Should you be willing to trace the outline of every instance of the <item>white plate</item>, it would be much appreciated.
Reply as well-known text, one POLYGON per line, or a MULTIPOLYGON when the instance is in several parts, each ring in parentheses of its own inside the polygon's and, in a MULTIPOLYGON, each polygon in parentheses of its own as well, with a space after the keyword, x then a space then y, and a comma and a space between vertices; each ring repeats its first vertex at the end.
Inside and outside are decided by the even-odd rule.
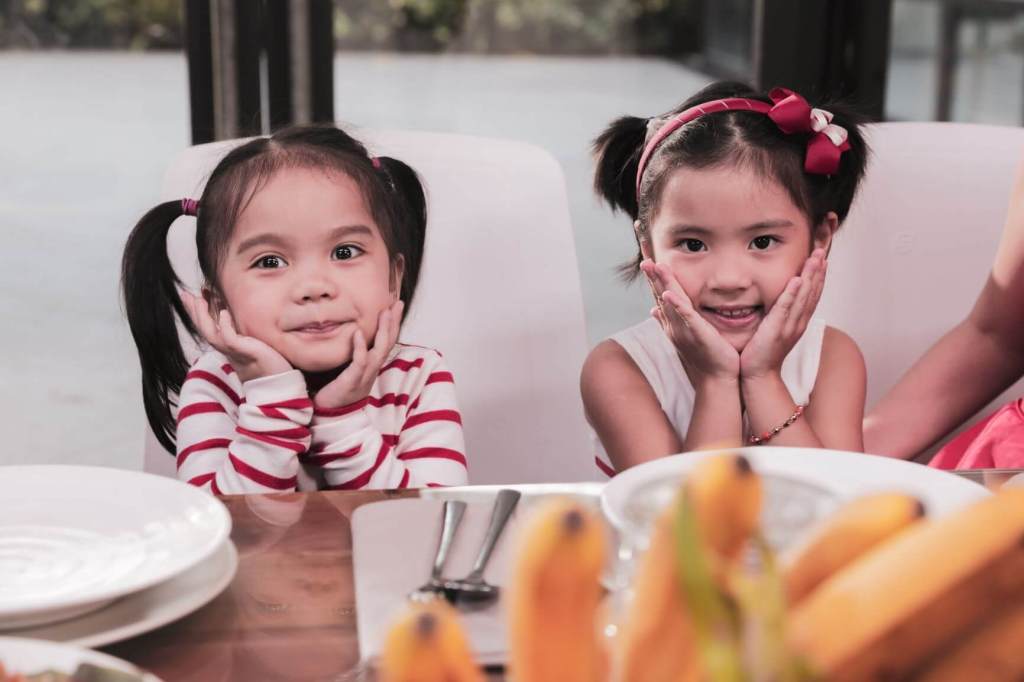
MULTIPOLYGON (((925 505, 930 517, 942 516, 989 495, 983 486, 958 476, 922 465, 880 456, 821 449, 774 447, 751 447, 733 450, 746 456, 765 481, 765 499, 762 526, 769 542, 777 548, 783 548, 842 502, 870 492, 901 491, 917 496, 925 505)), ((625 534, 644 534, 657 510, 670 500, 679 483, 699 459, 716 454, 711 452, 693 452, 661 458, 629 469, 612 478, 606 485, 601 498, 602 508, 611 523, 625 534)))
POLYGON ((79 664, 86 663, 127 673, 137 674, 143 682, 160 682, 159 678, 149 673, 144 673, 136 667, 116 657, 67 645, 22 638, 0 637, 0 659, 9 674, 17 673, 28 675, 50 670, 72 675, 79 664))
POLYGON ((125 597, 106 607, 82 616, 57 623, 12 631, 12 635, 88 647, 102 647, 153 630, 188 615, 208 603, 228 586, 234 577, 238 566, 238 554, 232 542, 228 539, 215 554, 192 569, 164 583, 125 597))
POLYGON ((94 467, 62 466, 11 466, 0 469, 4 492, 0 522, 0 629, 20 628, 70 618, 99 607, 119 597, 142 590, 172 578, 211 556, 226 541, 231 529, 231 517, 222 502, 197 488, 173 479, 132 471, 94 467))

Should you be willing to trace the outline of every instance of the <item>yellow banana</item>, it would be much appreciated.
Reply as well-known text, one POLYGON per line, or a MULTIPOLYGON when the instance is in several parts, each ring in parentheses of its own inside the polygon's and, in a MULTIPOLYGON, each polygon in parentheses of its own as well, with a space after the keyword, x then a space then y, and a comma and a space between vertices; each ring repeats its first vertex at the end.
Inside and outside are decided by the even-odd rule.
POLYGON ((599 581, 606 557, 606 543, 603 522, 597 514, 573 501, 553 500, 536 510, 523 529, 508 592, 509 640, 509 664, 512 676, 519 682, 605 682, 607 670, 607 658, 598 624, 598 613, 603 591, 599 581))
POLYGON ((900 493, 879 493, 862 497, 849 502, 815 529, 807 541, 782 560, 788 604, 794 605, 802 600, 827 578, 872 548, 924 517, 924 507, 916 497, 900 493))
MULTIPOLYGON (((681 682, 700 678, 703 668, 701 661, 704 657, 688 600, 701 594, 683 594, 678 527, 680 499, 676 499, 661 514, 654 524, 649 548, 640 561, 634 584, 634 599, 619 636, 620 642, 617 679, 627 682, 681 682)), ((744 546, 758 527, 763 493, 761 480, 744 457, 732 454, 709 456, 698 462, 685 480, 685 495, 694 515, 703 556, 722 589, 729 590, 733 566, 744 546)), ((713 601, 721 600, 721 595, 702 595, 713 601)), ((709 586, 693 586, 699 591, 715 588, 709 586)), ((722 638, 726 633, 714 632, 712 638, 722 638)))
POLYGON ((788 637, 792 648, 808 662, 815 673, 829 680, 864 680, 901 678, 983 620, 986 614, 1021 595, 1024 587, 1024 489, 1004 489, 1000 493, 943 519, 918 523, 862 556, 824 582, 789 614, 788 637))
POLYGON ((728 562, 736 558, 759 524, 763 494, 762 482, 745 457, 733 454, 723 454, 708 457, 698 462, 685 481, 687 492, 692 503, 705 544, 728 562))
POLYGON ((616 663, 616 679, 622 682, 682 682, 698 679, 695 633, 689 612, 684 601, 677 560, 674 530, 676 504, 672 504, 660 514, 653 527, 649 548, 640 559, 634 582, 634 596, 617 638, 619 659, 616 663))
POLYGON ((914 676, 916 682, 999 682, 1024 679, 1024 601, 1019 601, 1005 609, 959 644, 949 653, 942 656, 939 661, 927 667, 925 671, 914 676))
POLYGON ((436 600, 430 603, 412 606, 396 623, 387 635, 380 662, 380 682, 483 682, 484 676, 474 661, 465 635, 454 610, 442 600, 436 600))

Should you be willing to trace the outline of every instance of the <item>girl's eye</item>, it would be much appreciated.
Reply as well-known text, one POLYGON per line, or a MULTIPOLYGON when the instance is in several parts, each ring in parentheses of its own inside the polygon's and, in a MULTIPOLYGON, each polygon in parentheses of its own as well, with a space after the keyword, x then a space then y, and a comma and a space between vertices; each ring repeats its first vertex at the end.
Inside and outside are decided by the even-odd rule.
POLYGON ((333 252, 333 257, 338 260, 348 260, 354 258, 364 252, 360 248, 354 245, 342 245, 335 248, 333 252))
POLYGON ((695 239, 683 239, 681 245, 687 252, 698 252, 706 250, 706 246, 701 240, 695 239))
POLYGON ((267 255, 261 257, 254 262, 253 267, 264 269, 274 269, 284 267, 284 261, 281 257, 274 255, 267 255))
POLYGON ((754 238, 751 243, 751 246, 756 250, 765 250, 771 247, 777 240, 775 237, 767 235, 763 235, 754 238))

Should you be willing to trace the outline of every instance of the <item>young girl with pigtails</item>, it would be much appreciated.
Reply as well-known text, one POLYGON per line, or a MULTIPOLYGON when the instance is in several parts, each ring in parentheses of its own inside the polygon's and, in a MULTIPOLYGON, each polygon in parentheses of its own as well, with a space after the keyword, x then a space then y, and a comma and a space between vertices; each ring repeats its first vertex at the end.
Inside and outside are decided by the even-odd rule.
POLYGON ((824 285, 832 238, 846 216, 864 171, 868 152, 855 116, 838 105, 811 106, 801 95, 779 88, 763 94, 741 84, 724 82, 710 85, 670 113, 650 119, 623 117, 612 123, 596 140, 595 190, 613 208, 631 216, 639 253, 624 271, 628 277, 645 276, 656 300, 650 318, 599 343, 586 360, 580 384, 586 413, 600 443, 596 464, 609 475, 641 462, 678 452, 744 444, 763 444, 862 450, 861 428, 866 380, 863 359, 853 339, 813 315, 824 285))
POLYGON ((166 202, 150 210, 133 229, 124 251, 122 281, 128 321, 139 352, 146 414, 159 442, 176 453, 178 477, 217 494, 271 492, 320 487, 349 489, 419 487, 466 484, 467 474, 462 429, 451 373, 438 351, 397 342, 401 324, 416 288, 424 247, 427 206, 417 173, 398 159, 370 156, 362 144, 336 127, 306 125, 249 141, 227 153, 213 171, 200 198, 166 202), (195 215, 199 264, 205 280, 200 298, 184 290, 167 257, 166 238, 171 224, 182 215, 195 215), (190 367, 177 333, 177 323, 209 349, 190 367))

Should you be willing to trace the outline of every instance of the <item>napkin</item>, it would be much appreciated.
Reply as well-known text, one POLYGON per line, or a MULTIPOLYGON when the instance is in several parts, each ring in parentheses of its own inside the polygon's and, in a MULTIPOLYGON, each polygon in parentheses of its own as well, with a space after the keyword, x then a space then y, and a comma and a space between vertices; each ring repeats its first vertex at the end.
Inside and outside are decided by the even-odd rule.
MULTIPOLYGON (((357 508, 352 516, 353 562, 359 648, 363 660, 369 662, 379 656, 387 630, 408 605, 408 595, 428 580, 440 534, 443 501, 438 499, 398 499, 369 504, 357 508)), ((483 609, 462 612, 462 622, 473 650, 482 665, 501 665, 506 659, 506 634, 505 599, 512 558, 523 513, 521 504, 513 514, 495 548, 485 574, 486 581, 502 588, 499 599, 483 609)), ((449 553, 445 569, 445 578, 462 578, 470 572, 488 527, 492 502, 473 502, 468 504, 449 553)))

